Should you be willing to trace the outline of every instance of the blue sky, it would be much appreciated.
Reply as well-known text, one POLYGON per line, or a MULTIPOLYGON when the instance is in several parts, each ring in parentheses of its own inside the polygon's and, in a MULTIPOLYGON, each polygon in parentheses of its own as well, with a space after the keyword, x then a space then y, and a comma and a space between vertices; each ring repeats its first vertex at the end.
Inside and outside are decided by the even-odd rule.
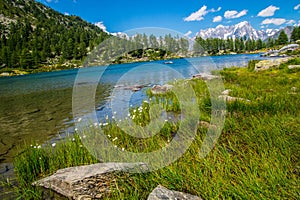
POLYGON ((257 29, 276 28, 280 28, 289 25, 300 24, 300 0, 260 0, 253 1, 249 0, 245 1, 231 0, 147 0, 115 0, 111 1, 95 0, 38 0, 61 13, 76 15, 92 23, 101 22, 109 32, 122 32, 131 29, 145 27, 159 27, 171 29, 178 31, 182 33, 192 32, 192 36, 201 29, 205 29, 211 27, 215 27, 220 24, 225 25, 230 25, 245 21, 249 21, 253 27, 257 29))

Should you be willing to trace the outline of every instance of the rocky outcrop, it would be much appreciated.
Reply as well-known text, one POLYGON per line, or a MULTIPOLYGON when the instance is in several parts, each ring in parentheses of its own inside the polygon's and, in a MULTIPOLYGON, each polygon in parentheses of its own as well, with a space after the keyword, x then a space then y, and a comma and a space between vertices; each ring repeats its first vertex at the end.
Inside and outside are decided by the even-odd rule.
POLYGON ((300 68, 300 65, 290 65, 289 64, 288 69, 293 69, 300 68))
POLYGON ((182 200, 201 200, 201 198, 200 197, 189 194, 176 191, 170 190, 160 185, 159 185, 151 192, 147 199, 148 200, 177 200, 175 199, 182 200))
POLYGON ((242 98, 229 96, 230 95, 220 95, 219 98, 224 100, 225 101, 230 102, 239 101, 252 102, 250 100, 242 98))
POLYGON ((133 170, 146 170, 147 166, 142 163, 100 163, 96 164, 69 168, 59 170, 51 176, 40 180, 33 183, 34 186, 40 186, 45 188, 50 189, 66 197, 77 200, 82 199, 97 199, 102 198, 104 194, 110 193, 112 188, 116 187, 116 178, 115 174, 119 172, 125 172, 133 170))
POLYGON ((219 78, 218 76, 207 74, 195 74, 197 75, 193 75, 192 78, 193 79, 200 79, 205 81, 209 80, 207 81, 219 78))
POLYGON ((152 94, 156 95, 160 94, 164 94, 169 91, 175 86, 172 85, 167 84, 163 85, 154 85, 151 89, 152 94))
POLYGON ((265 60, 259 61, 261 62, 256 63, 255 67, 255 71, 260 71, 267 70, 273 67, 277 67, 281 64, 286 62, 290 60, 292 58, 279 58, 277 59, 265 60))

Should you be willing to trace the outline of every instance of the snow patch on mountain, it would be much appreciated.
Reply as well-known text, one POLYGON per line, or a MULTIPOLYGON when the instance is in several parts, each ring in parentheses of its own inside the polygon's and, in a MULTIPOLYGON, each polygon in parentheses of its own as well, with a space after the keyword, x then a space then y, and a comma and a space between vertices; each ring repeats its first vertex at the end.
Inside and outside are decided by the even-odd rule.
POLYGON ((229 26, 218 25, 217 27, 213 28, 209 28, 205 30, 201 30, 196 34, 198 37, 202 37, 203 39, 210 38, 218 38, 222 39, 235 38, 239 38, 243 37, 253 39, 255 40, 260 39, 264 40, 274 35, 279 31, 277 30, 270 29, 264 30, 258 30, 254 29, 248 21, 244 21, 235 25, 229 26))

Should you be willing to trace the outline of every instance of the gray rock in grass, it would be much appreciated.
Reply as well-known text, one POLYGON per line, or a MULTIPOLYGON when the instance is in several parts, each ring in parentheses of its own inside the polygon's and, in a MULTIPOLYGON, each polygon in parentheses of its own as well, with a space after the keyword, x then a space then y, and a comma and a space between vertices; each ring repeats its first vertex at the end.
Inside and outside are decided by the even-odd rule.
POLYGON ((201 198, 200 197, 185 193, 172 190, 170 190, 160 185, 159 185, 151 192, 147 199, 148 200, 201 200, 201 198))
POLYGON ((100 163, 97 164, 82 166, 67 168, 59 170, 54 174, 50 176, 43 179, 37 181, 32 184, 35 186, 40 186, 45 188, 50 189, 66 197, 77 200, 82 199, 98 199, 103 197, 103 195, 110 193, 112 188, 114 188, 116 183, 116 178, 115 174, 118 172, 127 172, 133 170, 147 170, 147 166, 142 163, 100 163))

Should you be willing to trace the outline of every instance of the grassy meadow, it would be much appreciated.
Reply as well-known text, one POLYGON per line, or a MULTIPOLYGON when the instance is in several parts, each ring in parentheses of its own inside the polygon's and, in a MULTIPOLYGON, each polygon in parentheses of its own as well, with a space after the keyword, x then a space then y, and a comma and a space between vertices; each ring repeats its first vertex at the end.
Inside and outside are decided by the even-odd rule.
MULTIPOLYGON (((300 69, 288 69, 289 64, 300 64, 300 59, 296 58, 287 63, 266 71, 254 72, 255 61, 250 61, 248 68, 229 68, 219 71, 223 78, 225 89, 230 89, 230 96, 242 98, 250 101, 240 101, 226 102, 227 112, 222 133, 212 151, 204 158, 199 158, 199 152, 208 127, 198 126, 195 138, 184 155, 173 163, 161 169, 146 173, 134 174, 121 174, 117 181, 117 187, 103 199, 146 199, 150 192, 159 184, 171 189, 189 193, 207 199, 300 199, 300 165, 299 161, 300 135, 300 69)), ((120 122, 113 120, 109 122, 103 122, 92 126, 80 133, 73 135, 59 143, 39 145, 27 145, 14 160, 15 171, 19 181, 17 189, 20 199, 41 199, 42 191, 38 188, 31 187, 31 182, 52 174, 58 169, 81 165, 85 165, 99 162, 89 152, 81 142, 82 136, 89 136, 101 126, 108 138, 123 151, 142 152, 150 152, 166 146, 173 138, 180 126, 179 122, 165 121, 159 133, 153 137, 145 139, 138 138, 125 134, 119 127, 120 122)), ((131 108, 129 117, 138 125, 144 126, 150 123, 149 107, 153 103, 161 103, 166 110, 178 114, 182 109, 176 96, 171 92, 164 95, 153 95, 149 92, 148 96, 152 100, 143 102, 141 107, 131 108)), ((188 84, 194 89, 200 112, 199 120, 209 122, 212 104, 210 100, 210 93, 204 81, 200 80, 179 80, 175 84, 182 86, 188 84)))

